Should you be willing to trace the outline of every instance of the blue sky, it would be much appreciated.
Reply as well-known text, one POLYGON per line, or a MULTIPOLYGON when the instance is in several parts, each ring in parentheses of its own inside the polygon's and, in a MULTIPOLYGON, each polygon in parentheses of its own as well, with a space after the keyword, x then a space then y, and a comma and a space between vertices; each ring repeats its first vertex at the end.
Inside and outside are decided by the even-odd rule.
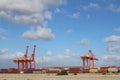
POLYGON ((25 0, 27 1, 21 0, 6 0, 2 1, 2 0, 0 2, 0 58, 0 68, 16 67, 17 65, 16 64, 12 62, 12 60, 18 57, 22 57, 25 52, 25 49, 28 44, 30 46, 29 51, 29 57, 32 52, 34 44, 37 46, 36 59, 37 63, 37 67, 56 66, 82 66, 82 60, 80 59, 80 55, 87 54, 89 49, 91 49, 96 57, 100 60, 95 62, 96 67, 101 66, 111 65, 115 65, 120 66, 120 61, 119 63, 120 57, 120 21, 120 1, 118 0, 63 0, 25 0))

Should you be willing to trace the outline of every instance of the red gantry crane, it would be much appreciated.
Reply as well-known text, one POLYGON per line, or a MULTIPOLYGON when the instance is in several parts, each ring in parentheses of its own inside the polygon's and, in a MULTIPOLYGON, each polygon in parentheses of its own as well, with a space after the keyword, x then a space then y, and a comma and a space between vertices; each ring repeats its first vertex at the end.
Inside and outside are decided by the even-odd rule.
POLYGON ((34 45, 33 53, 32 54, 30 59, 28 56, 28 50, 29 46, 26 46, 26 52, 24 56, 25 57, 19 58, 17 58, 14 60, 13 61, 18 64, 18 70, 22 69, 24 71, 25 70, 31 69, 35 69, 36 68, 35 57, 34 59, 35 55, 36 45, 34 45), (33 65, 31 64, 34 63, 34 68, 32 68, 33 65), (22 68, 21 67, 22 65, 22 68))
POLYGON ((81 58, 83 61, 83 67, 86 68, 94 68, 94 60, 98 60, 99 59, 95 58, 91 50, 88 51, 90 52, 86 55, 82 55, 81 58))
POLYGON ((32 69, 33 68, 34 70, 36 68, 36 64, 35 60, 34 56, 35 57, 36 45, 34 45, 33 54, 32 52, 31 58, 29 62, 30 62, 30 69, 32 69), (34 68, 33 67, 32 66, 32 62, 34 66, 34 68))

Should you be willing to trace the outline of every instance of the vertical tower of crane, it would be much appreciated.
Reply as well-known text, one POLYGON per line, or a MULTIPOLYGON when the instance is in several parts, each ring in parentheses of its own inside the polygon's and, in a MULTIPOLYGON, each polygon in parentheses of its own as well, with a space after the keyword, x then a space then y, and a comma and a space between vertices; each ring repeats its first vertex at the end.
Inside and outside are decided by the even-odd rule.
POLYGON ((28 61, 27 63, 28 55, 28 50, 29 46, 27 46, 25 56, 24 54, 24 59, 23 63, 26 63, 23 65, 25 65, 25 69, 28 69, 28 61), (26 62, 24 62, 24 61, 25 61, 26 62))
POLYGON ((35 69, 36 68, 35 57, 36 45, 34 45, 33 54, 32 52, 30 63, 30 69, 33 69, 31 68, 35 69), (33 68, 32 66, 32 62, 34 66, 33 68))

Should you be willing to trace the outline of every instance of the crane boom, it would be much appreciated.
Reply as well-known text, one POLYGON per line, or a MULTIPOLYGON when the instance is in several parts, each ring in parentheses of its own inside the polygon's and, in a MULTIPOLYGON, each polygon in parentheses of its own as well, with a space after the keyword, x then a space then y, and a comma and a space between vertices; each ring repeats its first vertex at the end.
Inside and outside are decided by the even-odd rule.
POLYGON ((29 46, 26 46, 26 54, 25 52, 24 58, 27 58, 28 56, 28 50, 29 46))

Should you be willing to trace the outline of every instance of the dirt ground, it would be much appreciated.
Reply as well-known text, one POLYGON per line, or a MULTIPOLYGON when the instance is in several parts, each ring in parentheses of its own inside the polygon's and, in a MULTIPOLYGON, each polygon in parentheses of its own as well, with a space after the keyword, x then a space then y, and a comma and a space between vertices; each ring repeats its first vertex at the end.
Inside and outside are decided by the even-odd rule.
POLYGON ((70 74, 66 76, 58 76, 50 74, 0 74, 0 80, 120 80, 120 74, 114 75, 115 74, 109 75, 95 74, 80 74, 74 75, 70 74))

